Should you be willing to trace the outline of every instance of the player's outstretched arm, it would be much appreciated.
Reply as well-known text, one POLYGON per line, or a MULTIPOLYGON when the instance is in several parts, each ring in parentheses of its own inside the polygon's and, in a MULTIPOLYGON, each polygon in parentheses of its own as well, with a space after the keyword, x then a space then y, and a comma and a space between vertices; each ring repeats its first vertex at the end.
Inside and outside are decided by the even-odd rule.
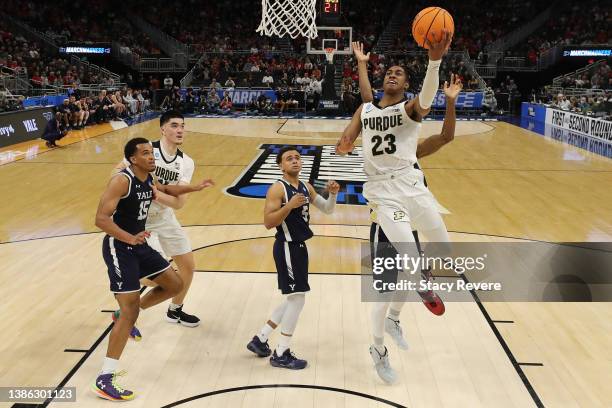
POLYGON ((456 111, 455 107, 457 97, 462 88, 462 84, 459 77, 451 74, 450 86, 445 80, 444 86, 444 90, 446 98, 446 109, 445 116, 441 132, 440 134, 431 136, 420 142, 417 148, 417 159, 434 153, 446 144, 450 142, 454 139, 456 120, 456 111))
POLYGON ((428 67, 426 73, 420 93, 416 98, 405 105, 407 114, 411 116, 414 110, 421 118, 428 114, 439 87, 439 69, 442 57, 446 54, 450 46, 452 39, 452 35, 447 29, 443 29, 441 40, 432 42, 428 39, 425 40, 429 47, 428 53, 429 59, 428 67))
POLYGON ((214 181, 210 179, 206 179, 198 183, 194 184, 163 185, 156 181, 155 186, 155 201, 174 209, 180 209, 186 204, 186 194, 187 194, 203 190, 203 189, 214 185, 214 181))
POLYGON ((344 155, 353 151, 354 147, 354 143, 361 131, 362 126, 361 121, 361 114, 363 107, 363 103, 357 110, 353 116, 350 123, 345 129, 342 136, 336 145, 336 154, 344 155))
POLYGON ((353 51, 358 63, 358 67, 359 85, 360 93, 363 103, 372 102, 373 100, 372 90, 368 75, 367 68, 368 60, 369 62, 370 53, 365 54, 363 50, 363 44, 357 41, 352 43, 353 51))
POLYGON ((120 199, 128 193, 129 186, 129 182, 127 178, 118 174, 110 180, 107 187, 100 200, 95 219, 95 225, 103 231, 118 240, 133 245, 143 244, 150 233, 144 231, 136 235, 133 235, 119 227, 113 220, 112 216, 116 209, 120 199))
POLYGON ((317 194, 314 188, 310 183, 306 183, 310 194, 311 201, 313 205, 324 213, 329 214, 333 213, 336 204, 337 196, 340 186, 336 181, 330 180, 326 186, 326 190, 330 193, 327 200, 317 194))
POLYGON ((204 189, 216 185, 212 179, 206 179, 194 184, 187 184, 167 185, 163 186, 163 192, 170 195, 177 197, 181 195, 201 191, 204 189))
POLYGON ((282 223, 289 214, 292 209, 297 208, 306 204, 306 197, 302 194, 295 194, 286 205, 282 206, 282 200, 284 196, 283 185, 279 182, 272 184, 267 193, 264 210, 264 224, 267 229, 275 228, 282 223))

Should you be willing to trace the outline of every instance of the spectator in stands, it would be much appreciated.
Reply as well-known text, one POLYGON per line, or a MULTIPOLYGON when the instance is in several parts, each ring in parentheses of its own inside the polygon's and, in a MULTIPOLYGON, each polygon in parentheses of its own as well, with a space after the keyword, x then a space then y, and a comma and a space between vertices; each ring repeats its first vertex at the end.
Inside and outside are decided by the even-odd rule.
POLYGON ((136 93, 135 99, 136 98, 139 102, 139 112, 143 112, 147 110, 149 108, 150 104, 150 100, 148 90, 144 89, 139 91, 137 90, 133 92, 136 93))
POLYGON ((70 102, 69 98, 65 98, 67 99, 64 99, 62 105, 60 105, 57 109, 58 113, 62 114, 61 115, 61 120, 66 129, 70 129, 70 120, 72 115, 72 111, 70 107, 70 102))
POLYGON ((108 122, 113 115, 112 109, 109 102, 106 97, 106 91, 101 91, 96 99, 92 101, 90 112, 90 117, 92 117, 92 121, 99 124, 103 122, 108 122))
POLYGON ((210 85, 210 88, 215 90, 222 89, 222 86, 217 82, 215 78, 213 78, 210 85))
POLYGON ((219 112, 220 99, 217 91, 215 88, 211 88, 208 94, 207 107, 208 112, 211 113, 215 114, 219 112))
POLYGON ((561 94, 559 94, 558 97, 558 104, 560 109, 563 110, 570 110, 571 106, 571 104, 570 102, 565 95, 561 94))
POLYGON ((314 109, 318 109, 319 103, 322 93, 322 85, 324 81, 324 79, 317 79, 313 74, 313 78, 311 80, 311 85, 313 92, 314 102, 313 100, 314 105, 314 109))
POLYGON ((275 91, 276 98, 275 107, 277 111, 278 109, 279 115, 282 115, 282 113, 285 107, 286 97, 286 90, 280 87, 278 87, 275 91))
POLYGON ((271 88, 273 88, 274 83, 274 79, 270 72, 268 72, 262 79, 262 81, 261 81, 264 87, 271 88))
POLYGON ((267 100, 266 96, 262 93, 257 99, 258 111, 260 114, 264 114, 265 108, 266 108, 267 100))
POLYGON ((54 118, 47 123, 43 134, 42 139, 46 141, 45 143, 48 148, 58 147, 57 146, 56 142, 62 138, 67 134, 66 128, 62 124, 62 115, 59 111, 55 113, 54 118))
POLYGON ((251 116, 252 115, 256 115, 258 112, 258 107, 257 98, 254 96, 253 96, 247 107, 246 111, 247 115, 251 116))
POLYGON ((183 109, 183 113, 193 113, 194 109, 196 105, 196 97, 192 88, 188 88, 185 95, 185 100, 183 109))
POLYGON ((69 103, 68 104, 70 112, 70 120, 72 124, 72 129, 77 130, 82 129, 83 125, 84 112, 82 111, 80 102, 76 100, 75 96, 71 95, 68 99, 69 103))
POLYGON ((221 114, 226 115, 230 113, 232 109, 233 105, 231 97, 229 96, 229 92, 225 91, 224 93, 224 97, 220 104, 220 112, 221 114))
POLYGON ((341 87, 341 97, 343 112, 354 112, 356 107, 355 108, 356 99, 353 94, 353 85, 351 77, 346 77, 343 81, 341 87))
POLYGON ((298 96, 294 90, 293 87, 289 86, 286 92, 286 98, 285 107, 287 110, 292 109, 296 110, 299 106, 298 96))
POLYGON ((577 104, 577 108, 580 109, 578 110, 584 114, 585 114, 590 111, 591 108, 587 100, 586 96, 582 96, 577 104))
POLYGON ((74 96, 77 101, 81 99, 81 95, 76 83, 74 81, 70 86, 67 91, 68 96, 74 96))
POLYGON ((486 116, 489 114, 497 114, 497 101, 494 94, 493 89, 489 87, 485 90, 483 102, 483 111, 482 116, 486 116))
POLYGON ((165 76, 163 83, 164 83, 164 88, 167 89, 171 89, 173 86, 173 79, 170 74, 166 74, 166 78, 165 76))
POLYGON ((110 98, 112 105, 117 116, 121 118, 126 116, 127 112, 127 108, 125 104, 123 103, 123 99, 121 95, 121 92, 117 90, 113 93, 111 93, 110 98))
POLYGON ((124 97, 124 101, 129 111, 130 115, 134 115, 138 113, 139 111, 138 106, 139 102, 133 97, 133 93, 131 88, 128 88, 126 92, 126 96, 124 97))
POLYGON ((81 98, 79 101, 80 106, 82 113, 82 117, 80 122, 82 127, 88 126, 89 122, 90 113, 90 109, 88 101, 89 98, 81 98))
POLYGON ((160 107, 164 111, 170 110, 181 111, 182 109, 182 103, 180 93, 178 87, 174 87, 165 97, 160 107))
POLYGON ((227 81, 225 82, 224 86, 231 89, 235 88, 236 85, 232 77, 229 77, 227 81))

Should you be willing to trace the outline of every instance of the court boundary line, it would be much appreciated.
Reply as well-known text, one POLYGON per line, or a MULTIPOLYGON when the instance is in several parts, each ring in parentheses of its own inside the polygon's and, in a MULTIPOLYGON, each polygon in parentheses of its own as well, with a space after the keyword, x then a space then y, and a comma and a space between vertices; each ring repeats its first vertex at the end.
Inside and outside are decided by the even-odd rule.
MULTIPOLYGON (((478 307, 498 341, 514 368, 517 374, 538 408, 543 408, 544 406, 539 396, 532 385, 527 376, 514 356, 508 345, 491 318, 488 312, 482 303, 475 290, 473 288, 469 291, 478 307)), ((469 282, 468 278, 463 274, 459 276, 468 284, 469 282)))
POLYGON ((336 392, 353 395, 383 403, 396 408, 408 408, 408 407, 382 398, 363 393, 356 391, 326 386, 302 384, 264 384, 260 385, 254 385, 229 388, 213 391, 206 393, 200 394, 190 397, 163 406, 160 408, 171 408, 196 400, 216 395, 238 391, 255 389, 274 388, 299 388, 312 389, 336 392))
MULTIPOLYGON (((485 233, 453 230, 448 230, 449 233, 472 235, 478 235, 488 237, 504 238, 522 241, 541 243, 545 243, 591 250, 600 252, 611 253, 612 251, 609 251, 602 249, 586 247, 578 245, 571 245, 571 242, 558 242, 535 239, 485 233)), ((100 230, 98 231, 91 231, 75 233, 55 235, 51 236, 30 238, 8 241, 4 241, 0 242, 0 246, 3 245, 27 242, 32 241, 67 237, 84 235, 99 234, 104 232, 100 230)), ((194 224, 182 225, 182 227, 197 227, 220 226, 244 226, 263 225, 260 223, 244 223, 232 224, 222 223, 220 224, 194 224)), ((309 224, 315 226, 335 226, 358 227, 366 227, 372 224, 356 224, 322 223, 320 224, 309 224)), ((606 241, 598 241, 588 242, 586 241, 582 243, 595 243, 608 242, 606 241)), ((272 234, 270 237, 274 237, 272 234)))

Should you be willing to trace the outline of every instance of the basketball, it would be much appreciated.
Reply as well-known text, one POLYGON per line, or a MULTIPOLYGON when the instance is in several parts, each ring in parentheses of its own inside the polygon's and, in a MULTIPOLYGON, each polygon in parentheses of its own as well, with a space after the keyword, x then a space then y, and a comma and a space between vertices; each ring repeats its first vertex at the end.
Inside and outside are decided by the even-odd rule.
POLYGON ((445 9, 438 7, 427 7, 418 13, 413 20, 412 29, 412 34, 414 39, 418 46, 428 49, 429 47, 425 41, 426 37, 431 41, 440 40, 442 35, 442 29, 449 29, 452 37, 454 30, 454 22, 452 16, 445 9))

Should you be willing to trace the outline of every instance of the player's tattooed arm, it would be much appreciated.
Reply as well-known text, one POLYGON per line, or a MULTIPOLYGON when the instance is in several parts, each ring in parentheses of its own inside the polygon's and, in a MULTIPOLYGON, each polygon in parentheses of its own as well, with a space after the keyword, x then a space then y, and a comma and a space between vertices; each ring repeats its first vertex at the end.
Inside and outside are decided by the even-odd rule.
POLYGON ((267 229, 271 229, 276 227, 282 223, 289 214, 292 209, 297 208, 306 204, 306 197, 302 194, 295 194, 283 207, 282 203, 284 195, 284 186, 279 182, 272 185, 267 191, 264 210, 264 224, 267 229))
POLYGON ((350 123, 345 129, 342 136, 336 145, 336 154, 344 155, 353 151, 354 147, 354 143, 361 131, 362 126, 361 121, 361 112, 363 108, 363 103, 357 110, 353 116, 350 123))
POLYGON ((446 110, 442 130, 440 134, 431 136, 418 144, 417 149, 417 159, 434 153, 446 144, 451 142, 454 138, 456 121, 456 113, 455 106, 457 97, 462 88, 461 79, 453 74, 451 74, 451 78, 450 85, 446 80, 443 87, 446 98, 446 110))
POLYGON ((102 196, 96 213, 95 222, 96 226, 109 235, 120 241, 130 244, 135 245, 144 243, 149 234, 148 232, 144 231, 136 235, 131 234, 121 228, 113 221, 112 216, 116 209, 120 199, 128 193, 129 187, 129 182, 126 177, 118 175, 112 178, 109 182, 107 187, 102 196))

